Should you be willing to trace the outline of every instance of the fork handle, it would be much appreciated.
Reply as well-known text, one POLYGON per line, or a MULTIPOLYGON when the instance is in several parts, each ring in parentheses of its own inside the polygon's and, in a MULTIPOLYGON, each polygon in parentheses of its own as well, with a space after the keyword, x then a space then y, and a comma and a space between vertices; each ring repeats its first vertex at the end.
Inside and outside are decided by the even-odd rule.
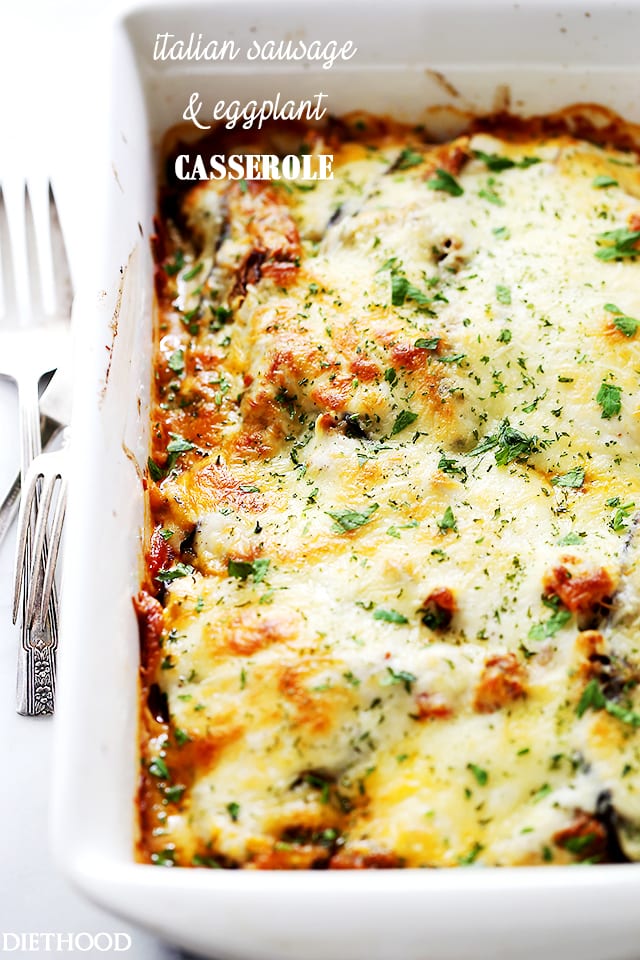
POLYGON ((18 657, 16 710, 19 714, 25 716, 48 716, 54 713, 56 673, 56 648, 57 624, 50 623, 50 617, 57 617, 51 603, 46 626, 36 621, 30 631, 24 628, 21 632, 21 641, 18 657))
MULTIPOLYGON (((29 628, 26 616, 27 590, 25 585, 22 596, 22 617, 17 669, 17 698, 16 709, 19 714, 29 716, 44 716, 53 714, 56 671, 57 621, 57 599, 53 595, 44 624, 39 618, 29 628)), ((25 378, 18 383, 21 448, 21 477, 23 484, 32 461, 41 451, 38 381, 25 378)), ((31 566, 33 523, 26 535, 24 569, 27 576, 31 566)))

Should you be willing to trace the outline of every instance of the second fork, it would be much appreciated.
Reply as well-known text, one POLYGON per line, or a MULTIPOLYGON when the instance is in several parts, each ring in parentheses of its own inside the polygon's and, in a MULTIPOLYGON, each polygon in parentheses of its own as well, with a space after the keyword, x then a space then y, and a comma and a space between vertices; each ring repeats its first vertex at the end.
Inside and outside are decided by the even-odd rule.
MULTIPOLYGON (((3 181, 0 190, 0 313, 13 321, 11 327, 0 326, 0 375, 14 380, 18 386, 20 416, 21 476, 24 483, 30 464, 41 448, 38 386, 42 376, 55 370, 66 354, 70 293, 68 269, 53 195, 48 180, 36 182, 3 181)), ((30 627, 26 607, 26 592, 23 592, 21 634, 18 664, 18 712, 28 715, 45 715, 53 712, 55 681, 55 650, 57 643, 57 601, 54 589, 51 595, 48 617, 30 627)), ((27 530, 23 568, 28 574, 32 566, 33 524, 27 530)))

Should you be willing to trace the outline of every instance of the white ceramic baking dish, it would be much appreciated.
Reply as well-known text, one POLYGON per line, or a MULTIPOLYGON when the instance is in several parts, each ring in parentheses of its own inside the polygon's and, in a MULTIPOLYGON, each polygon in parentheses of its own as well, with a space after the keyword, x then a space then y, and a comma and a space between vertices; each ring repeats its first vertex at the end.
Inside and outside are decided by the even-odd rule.
POLYGON ((547 112, 577 101, 598 101, 640 122, 638 39, 640 35, 640 2, 469 0, 325 0, 321 5, 292 0, 205 0, 182 5, 175 2, 139 4, 118 14, 113 26, 110 100, 103 167, 93 181, 102 198, 100 222, 86 225, 86 239, 96 253, 80 299, 90 308, 78 326, 78 379, 73 431, 73 482, 68 514, 54 800, 54 838, 59 863, 77 885, 98 903, 180 945, 219 960, 392 960, 463 960, 546 957, 567 960, 636 960, 640 955, 640 865, 581 867, 415 871, 271 873, 138 866, 133 859, 138 640, 131 600, 140 576, 143 505, 140 464, 146 462, 152 271, 149 242, 155 203, 155 149, 164 130, 179 120, 190 93, 197 89, 204 100, 268 98, 277 92, 297 98, 327 92, 332 112, 361 108, 419 121, 425 108, 439 103, 486 112, 509 93, 514 112, 547 112), (152 62, 154 36, 165 32, 239 41, 291 38, 353 40, 359 51, 349 63, 326 70, 289 64, 152 62))

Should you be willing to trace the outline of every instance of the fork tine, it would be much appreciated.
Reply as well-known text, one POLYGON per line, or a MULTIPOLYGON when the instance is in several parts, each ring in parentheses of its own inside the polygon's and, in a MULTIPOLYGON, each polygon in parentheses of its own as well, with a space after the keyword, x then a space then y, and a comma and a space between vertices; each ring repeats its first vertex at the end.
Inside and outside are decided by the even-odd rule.
POLYGON ((41 473, 42 481, 39 499, 36 506, 35 527, 32 540, 31 557, 31 564, 26 586, 28 596, 25 613, 27 625, 31 625, 36 601, 35 596, 38 587, 42 582, 41 570, 46 560, 46 553, 45 542, 47 534, 47 523, 57 477, 56 473, 49 475, 41 473))
POLYGON ((67 249, 61 224, 55 195, 50 183, 49 188, 50 205, 49 209, 52 246, 52 259, 58 309, 61 312, 70 312, 73 295, 72 279, 67 249))
POLYGON ((18 520, 18 535, 16 551, 12 617, 14 625, 17 620, 25 571, 27 544, 30 537, 31 517, 32 508, 35 498, 38 481, 40 476, 39 472, 33 471, 27 475, 21 502, 18 520))
MULTIPOLYGON (((39 614, 41 622, 43 622, 50 604, 50 600, 54 582, 54 577, 61 540, 63 524, 66 510, 67 488, 67 482, 65 476, 57 475, 60 481, 57 500, 50 531, 49 551, 46 559, 39 614)), ((31 596, 28 601, 31 602, 31 596)))
POLYGON ((40 286, 40 297, 42 309, 45 315, 51 315, 55 313, 57 304, 56 300, 55 277, 52 250, 51 217, 51 209, 52 203, 50 185, 49 181, 33 180, 28 182, 27 190, 30 202, 34 231, 34 242, 39 270, 40 286))
POLYGON ((24 182, 17 184, 11 182, 3 184, 3 194, 10 241, 12 275, 16 301, 17 315, 24 326, 29 321, 32 315, 32 305, 30 293, 26 220, 27 216, 26 204, 27 196, 24 182))

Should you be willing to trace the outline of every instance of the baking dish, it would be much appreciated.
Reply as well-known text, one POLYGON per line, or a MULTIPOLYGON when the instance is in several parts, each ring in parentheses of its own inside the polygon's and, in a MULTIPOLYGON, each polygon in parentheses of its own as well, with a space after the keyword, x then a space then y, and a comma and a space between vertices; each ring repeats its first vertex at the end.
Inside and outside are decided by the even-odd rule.
POLYGON ((193 90, 210 100, 282 95, 298 98, 324 90, 334 113, 361 108, 407 120, 434 122, 424 109, 438 104, 481 113, 510 102, 515 112, 548 112, 579 100, 600 102, 632 120, 640 119, 633 103, 633 36, 640 20, 640 7, 538 3, 519 8, 505 2, 399 3, 310 6, 284 2, 269 4, 243 2, 139 5, 118 15, 113 28, 112 89, 102 191, 95 268, 85 279, 83 302, 91 303, 91 320, 80 327, 80 367, 74 419, 74 482, 69 515, 54 807, 55 844, 62 867, 93 899, 182 946, 221 958, 320 958, 330 952, 342 958, 456 958, 548 955, 613 960, 635 957, 640 923, 634 908, 640 883, 637 865, 528 869, 286 874, 164 869, 133 863, 133 798, 136 777, 137 635, 130 599, 138 584, 143 509, 140 467, 147 454, 146 414, 152 313, 149 237, 155 203, 154 155, 163 132, 179 120, 193 90), (187 38, 191 32, 221 39, 300 37, 357 42, 358 56, 328 71, 289 64, 152 62, 155 34, 166 32, 187 38))

